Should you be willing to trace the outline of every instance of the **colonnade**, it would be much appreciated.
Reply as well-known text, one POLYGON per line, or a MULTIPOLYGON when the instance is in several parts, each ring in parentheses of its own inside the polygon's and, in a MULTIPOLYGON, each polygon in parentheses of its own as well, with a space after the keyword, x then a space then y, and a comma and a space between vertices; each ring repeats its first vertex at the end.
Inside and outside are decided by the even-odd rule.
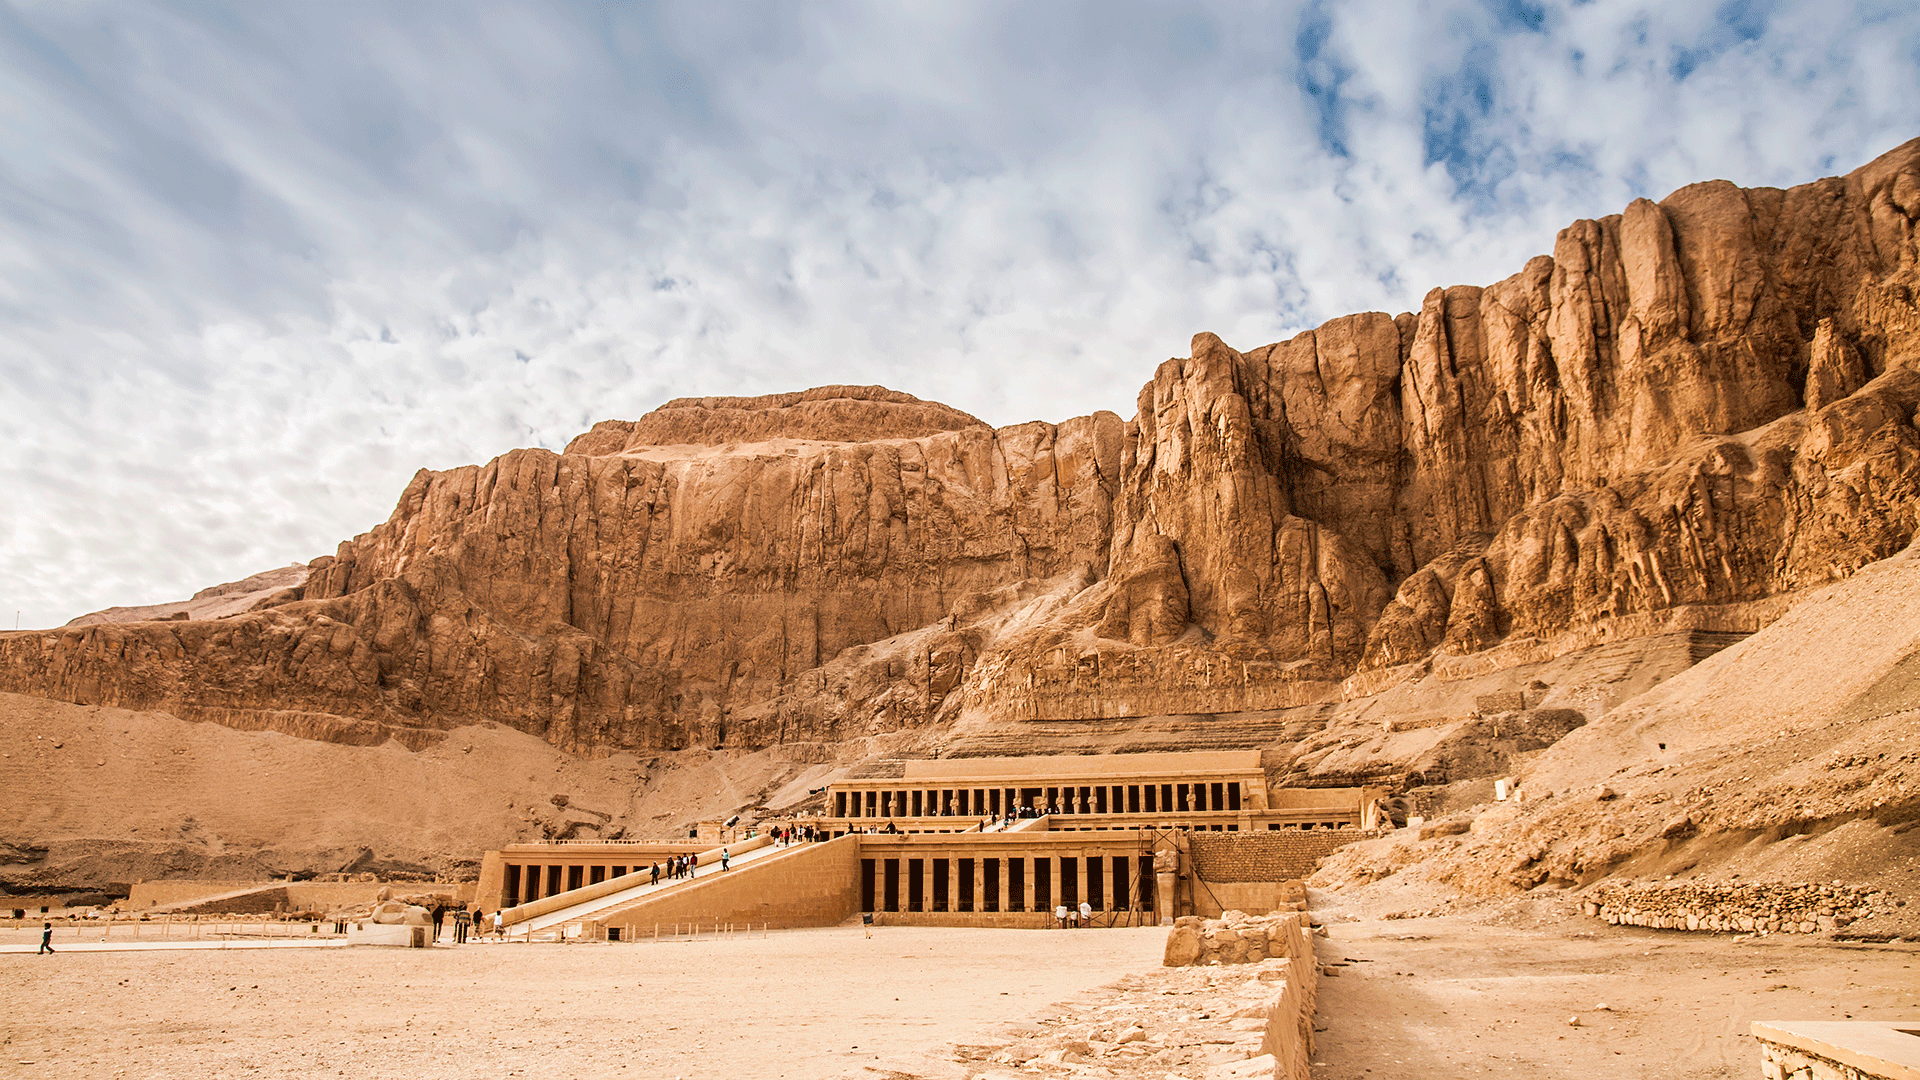
POLYGON ((863 912, 1050 912, 1059 905, 1074 907, 1085 900, 1093 911, 1151 911, 1156 909, 1153 860, 1150 855, 1132 854, 990 858, 962 857, 892 857, 862 858, 861 901, 863 912))
POLYGON ((1161 814, 1175 812, 1239 811, 1245 803, 1244 781, 1173 781, 1169 782, 1021 787, 857 788, 834 791, 831 817, 846 818, 1002 817, 1011 810, 1030 810, 1040 813, 1077 814, 1161 814))
POLYGON ((580 863, 509 863, 504 866, 503 906, 512 907, 562 892, 581 888, 627 874, 631 868, 627 865, 580 863))

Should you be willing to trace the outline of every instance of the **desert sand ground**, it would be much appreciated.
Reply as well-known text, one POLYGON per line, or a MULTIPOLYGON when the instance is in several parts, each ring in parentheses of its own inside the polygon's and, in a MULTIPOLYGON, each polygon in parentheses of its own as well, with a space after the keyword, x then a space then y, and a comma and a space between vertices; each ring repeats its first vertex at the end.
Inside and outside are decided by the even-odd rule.
MULTIPOLYGON (((28 1077, 372 1076, 428 1079, 476 1076, 758 1078, 1063 1075, 1062 1069, 994 1058, 990 1052, 1038 1029, 1070 1034, 1073 1019, 1101 1015, 1104 1004, 1156 1007, 1168 1018, 1144 1024, 1157 1041, 1178 1043, 1175 993, 1197 974, 1158 967, 1163 935, 1158 929, 1056 932, 877 927, 871 940, 852 927, 653 945, 491 945, 413 950, 368 948, 0 954, 0 989, 11 1010, 0 1039, 0 1075, 28 1077)), ((1757 1051, 1745 1033, 1755 1018, 1920 1019, 1920 947, 1845 945, 1795 936, 1748 939, 1619 928, 1520 911, 1486 921, 1457 916, 1386 920, 1334 915, 1318 950, 1338 976, 1322 980, 1315 1076, 1324 1080, 1492 1075, 1685 1079, 1757 1075, 1757 1051)), ((1074 1070, 1079 1076, 1109 1075, 1096 1060, 1074 1070)), ((1200 1063, 1165 1075, 1205 1076, 1200 1063)))
POLYGON ((867 939, 859 928, 775 932, 763 937, 619 945, 475 945, 419 950, 375 948, 29 954, 0 954, 0 995, 10 1011, 0 1039, 0 1075, 27 1077, 402 1077, 414 1080, 484 1076, 753 1078, 811 1080, 854 1074, 885 1057, 963 1039, 1070 995, 1157 965, 1165 936, 1155 928, 1057 932, 880 927, 867 939))
POLYGON ((1593 918, 1534 928, 1491 925, 1454 917, 1334 922, 1319 946, 1323 963, 1349 962, 1321 982, 1316 1080, 1517 1075, 1545 1080, 1604 1077, 1620 1080, 1713 1080, 1759 1076, 1758 1051, 1748 1032, 1759 1019, 1920 1020, 1920 946, 1840 944, 1800 935, 1710 935, 1611 927, 1593 918))

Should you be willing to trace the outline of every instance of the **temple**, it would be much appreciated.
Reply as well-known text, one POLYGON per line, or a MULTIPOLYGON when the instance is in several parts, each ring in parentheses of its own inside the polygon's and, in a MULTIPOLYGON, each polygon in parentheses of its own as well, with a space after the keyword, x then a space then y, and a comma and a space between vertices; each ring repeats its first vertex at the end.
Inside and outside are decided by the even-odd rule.
POLYGON ((891 923, 1025 927, 1055 926, 1055 909, 1087 907, 1098 925, 1165 923, 1180 915, 1282 909, 1301 900, 1298 884, 1328 852, 1376 828, 1380 791, 1369 788, 1270 788, 1258 750, 882 761, 828 785, 805 813, 728 827, 709 822, 686 839, 545 842, 512 845, 484 856, 478 899, 484 910, 500 909, 519 934, 617 938, 706 919, 776 926, 833 925, 859 914, 891 923), (693 876, 654 882, 650 867, 683 854, 699 857, 693 876), (807 831, 813 842, 781 844, 775 836, 788 827, 807 831))
POLYGON ((1283 789, 1270 798, 1259 750, 1111 755, 940 759, 883 762, 830 787, 822 825, 837 834, 889 826, 900 832, 956 832, 969 827, 959 821, 1048 816, 1052 832, 1148 828, 1246 832, 1254 829, 1363 827, 1363 789, 1283 789))

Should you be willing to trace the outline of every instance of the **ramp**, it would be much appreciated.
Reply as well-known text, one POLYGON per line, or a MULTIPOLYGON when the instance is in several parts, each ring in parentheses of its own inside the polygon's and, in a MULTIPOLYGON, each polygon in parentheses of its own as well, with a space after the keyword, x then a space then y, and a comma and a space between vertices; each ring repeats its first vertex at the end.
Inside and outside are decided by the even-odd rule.
POLYGON ((571 926, 603 921, 600 917, 605 911, 692 887, 715 877, 740 874, 755 863, 809 845, 797 844, 783 848, 774 844, 769 836, 736 845, 724 845, 730 851, 730 870, 722 871, 719 846, 701 854, 692 877, 665 879, 654 885, 648 872, 635 872, 589 887, 559 894, 506 910, 503 919, 509 934, 532 940, 535 935, 560 928, 558 936, 571 926))
POLYGON ((609 928, 620 928, 625 939, 647 936, 655 926, 682 923, 728 922, 774 928, 836 926, 860 909, 861 838, 852 834, 828 841, 798 844, 770 851, 747 866, 725 874, 716 873, 680 887, 634 898, 596 912, 582 932, 598 938, 609 928))

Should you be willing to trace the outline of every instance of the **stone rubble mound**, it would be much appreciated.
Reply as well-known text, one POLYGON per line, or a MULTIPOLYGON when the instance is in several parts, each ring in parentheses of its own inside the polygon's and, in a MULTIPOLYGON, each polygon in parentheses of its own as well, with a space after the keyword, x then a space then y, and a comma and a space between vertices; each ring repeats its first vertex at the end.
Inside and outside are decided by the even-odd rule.
POLYGON ((1302 915, 1255 919, 1234 911, 1236 926, 1265 925, 1270 939, 1303 949, 1291 957, 1277 955, 1227 968, 1185 966, 1144 973, 1063 1003, 1008 1033, 1002 1041, 952 1046, 947 1052, 880 1062, 868 1067, 881 1075, 947 1080, 1024 1080, 1036 1076, 1121 1080, 1164 1080, 1169 1077, 1198 1080, 1310 1080, 1318 976, 1302 915))
POLYGON ((1163 964, 1169 967, 1255 963, 1271 958, 1287 958, 1304 955, 1310 947, 1307 942, 1310 917, 1294 912, 1255 916, 1231 909, 1216 920, 1187 915, 1176 919, 1168 937, 1163 964))

